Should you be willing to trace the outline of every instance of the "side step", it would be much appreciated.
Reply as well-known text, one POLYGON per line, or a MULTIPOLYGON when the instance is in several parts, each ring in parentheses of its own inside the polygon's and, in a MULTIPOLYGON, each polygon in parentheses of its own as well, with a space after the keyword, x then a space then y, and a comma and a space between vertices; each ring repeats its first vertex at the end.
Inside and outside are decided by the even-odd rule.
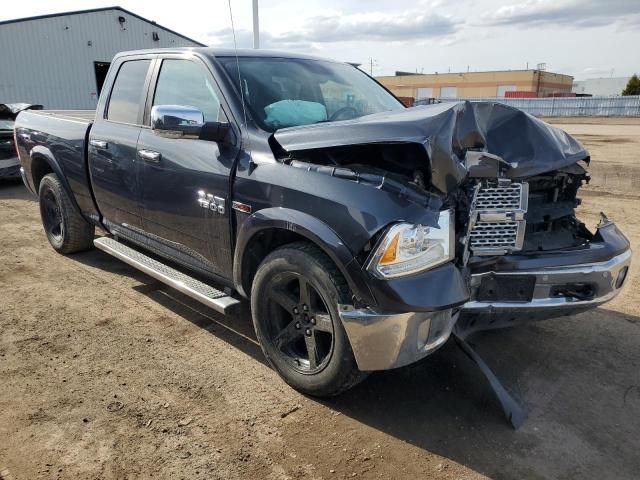
POLYGON ((240 303, 240 301, 196 279, 189 276, 111 238, 102 237, 94 240, 94 245, 99 249, 119 259, 152 277, 223 314, 227 313, 230 308, 240 303))

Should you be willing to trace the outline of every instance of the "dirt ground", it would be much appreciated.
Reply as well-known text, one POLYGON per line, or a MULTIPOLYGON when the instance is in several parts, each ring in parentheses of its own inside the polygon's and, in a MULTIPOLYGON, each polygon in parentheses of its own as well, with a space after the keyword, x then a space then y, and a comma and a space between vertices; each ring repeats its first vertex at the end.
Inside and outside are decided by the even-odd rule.
MULTIPOLYGON (((365 382, 335 400, 321 401, 307 398, 288 388, 266 364, 253 335, 248 307, 237 317, 224 318, 97 250, 64 258, 52 251, 41 230, 37 205, 21 184, 0 184, 0 479, 49 479, 176 478, 193 479, 492 478, 633 479, 640 470, 640 271, 636 255, 626 290, 610 304, 586 314, 515 328, 477 334, 472 340, 487 362, 530 410, 529 420, 516 432, 506 423, 485 379, 451 341, 431 357, 410 367, 371 375, 365 382)), ((602 210, 618 223, 640 253, 640 238, 640 125, 619 132, 610 126, 562 124, 584 142, 591 151, 593 182, 581 193, 584 201, 578 213, 587 224, 594 227, 602 210)))

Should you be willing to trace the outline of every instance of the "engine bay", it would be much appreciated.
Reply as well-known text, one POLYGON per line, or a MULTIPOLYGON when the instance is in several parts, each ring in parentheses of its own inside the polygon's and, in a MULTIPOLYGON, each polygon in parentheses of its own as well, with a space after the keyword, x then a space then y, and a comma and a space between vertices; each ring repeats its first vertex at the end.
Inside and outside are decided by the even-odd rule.
POLYGON ((468 151, 463 162, 469 174, 458 189, 445 195, 432 185, 428 159, 423 148, 418 143, 400 143, 352 145, 288 152, 274 147, 274 152, 280 161, 291 166, 371 185, 377 188, 393 192, 409 200, 427 207, 434 196, 441 198, 443 208, 454 208, 456 212, 456 236, 460 245, 458 260, 465 265, 471 256, 486 256, 573 249, 586 247, 594 236, 575 215, 575 209, 581 204, 577 194, 580 187, 590 180, 585 168, 577 163, 559 169, 525 178, 509 178, 510 166, 497 157, 483 152, 468 151))

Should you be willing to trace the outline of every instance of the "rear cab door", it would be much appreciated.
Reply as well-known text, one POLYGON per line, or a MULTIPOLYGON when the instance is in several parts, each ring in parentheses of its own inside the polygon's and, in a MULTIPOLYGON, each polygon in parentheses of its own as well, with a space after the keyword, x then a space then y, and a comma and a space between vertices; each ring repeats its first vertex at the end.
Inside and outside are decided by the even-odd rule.
POLYGON ((110 88, 109 93, 101 96, 96 113, 96 119, 90 131, 88 145, 88 156, 89 170, 96 201, 103 218, 104 225, 116 234, 121 229, 139 231, 143 228, 142 215, 142 198, 140 190, 140 167, 137 158, 137 145, 143 122, 146 96, 156 54, 125 56, 115 59, 106 82, 110 88))
POLYGON ((192 54, 159 54, 155 64, 148 95, 143 128, 138 141, 138 157, 141 167, 141 190, 143 206, 144 230, 149 238, 161 243, 161 248, 176 260, 190 264, 222 277, 231 278, 232 262, 230 219, 231 172, 238 153, 238 142, 219 143, 191 138, 168 138, 150 129, 150 114, 153 106, 170 105, 193 107, 203 112, 205 122, 231 122, 230 113, 212 72, 204 60, 192 54), (218 208, 204 208, 198 193, 218 198, 218 208))

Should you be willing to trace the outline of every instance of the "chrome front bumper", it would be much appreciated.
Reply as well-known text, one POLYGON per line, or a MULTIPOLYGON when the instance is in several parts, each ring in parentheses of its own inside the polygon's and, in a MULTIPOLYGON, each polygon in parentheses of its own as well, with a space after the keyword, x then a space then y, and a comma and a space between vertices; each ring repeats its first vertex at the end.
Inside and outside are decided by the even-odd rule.
POLYGON ((350 342, 359 369, 363 371, 386 370, 410 364, 430 354, 444 344, 449 337, 457 320, 458 314, 449 309, 436 312, 418 312, 395 314, 377 312, 369 308, 355 309, 349 305, 339 305, 340 316, 350 342))
POLYGON ((489 272, 473 275, 471 279, 471 299, 459 309, 448 309, 435 312, 416 312, 395 314, 379 312, 369 308, 356 309, 349 305, 339 305, 340 316, 360 370, 365 371, 392 369, 413 363, 432 353, 445 343, 455 328, 456 334, 463 337, 474 331, 513 325, 519 320, 528 321, 568 315, 598 306, 614 298, 620 291, 625 282, 632 255, 631 250, 627 250, 605 262, 569 266, 545 268, 538 270, 521 270, 510 272, 489 272), (511 302, 500 301, 488 302, 476 300, 479 287, 485 275, 499 276, 507 279, 511 276, 531 276, 536 280, 531 301, 511 302), (574 296, 558 294, 558 288, 574 285, 589 286, 593 295, 581 299, 574 296))
POLYGON ((568 311, 598 306, 610 300, 620 293, 621 288, 625 282, 632 255, 631 249, 604 262, 560 267, 554 267, 530 271, 498 272, 488 272, 472 275, 471 282, 471 300, 464 304, 463 309, 464 314, 522 313, 527 314, 539 311, 554 313, 561 315, 568 311), (498 278, 503 278, 507 279, 511 276, 531 276, 535 278, 535 285, 531 301, 523 302, 481 301, 475 300, 480 285, 484 277, 489 275, 498 278), (592 289, 593 295, 588 298, 578 298, 571 296, 556 294, 558 287, 577 284, 586 285, 592 289))

